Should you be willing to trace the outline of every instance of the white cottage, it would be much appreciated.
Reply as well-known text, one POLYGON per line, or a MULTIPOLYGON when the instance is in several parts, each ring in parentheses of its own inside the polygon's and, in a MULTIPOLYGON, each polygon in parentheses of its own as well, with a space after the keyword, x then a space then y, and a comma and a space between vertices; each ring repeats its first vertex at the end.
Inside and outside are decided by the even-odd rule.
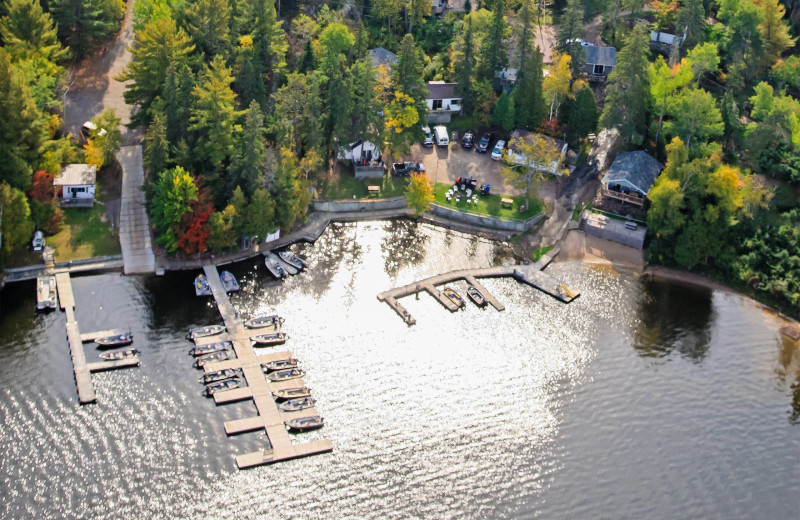
POLYGON ((69 164, 64 166, 60 173, 56 176, 53 183, 55 188, 56 193, 60 200, 62 207, 73 206, 93 206, 94 202, 96 181, 96 166, 85 164, 69 164))
POLYGON ((452 114, 461 112, 461 106, 462 98, 455 93, 457 83, 448 83, 441 81, 433 81, 427 83, 427 89, 429 93, 426 100, 429 109, 428 122, 437 124, 442 123, 449 123, 452 114))

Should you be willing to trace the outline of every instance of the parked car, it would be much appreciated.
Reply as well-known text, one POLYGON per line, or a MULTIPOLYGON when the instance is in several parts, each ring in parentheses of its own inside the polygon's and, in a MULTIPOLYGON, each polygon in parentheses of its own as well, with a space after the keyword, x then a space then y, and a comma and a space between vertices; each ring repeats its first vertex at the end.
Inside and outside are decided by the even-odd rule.
POLYGON ((403 176, 408 177, 414 172, 425 172, 426 170, 425 166, 423 163, 411 161, 405 161, 407 162, 395 163, 392 166, 392 175, 397 176, 403 176))
POLYGON ((492 151, 491 155, 491 159, 497 161, 501 160, 503 157, 503 152, 505 148, 506 141, 502 140, 498 140, 495 146, 492 151))
POLYGON ((45 244, 45 240, 43 232, 37 230, 34 234, 32 242, 32 247, 33 251, 38 252, 43 251, 45 244))
POLYGON ((463 148, 470 149, 474 146, 475 139, 475 135, 473 131, 469 130, 464 133, 461 141, 461 145, 463 148))
POLYGON ((447 130, 445 126, 440 125, 434 127, 434 134, 435 140, 437 145, 441 147, 445 147, 449 145, 449 138, 447 130))
POLYGON ((488 151, 491 142, 492 134, 490 133, 485 133, 481 138, 475 150, 480 153, 484 153, 488 151))
POLYGON ((424 134, 424 138, 421 144, 425 147, 433 147, 434 144, 433 135, 429 126, 422 126, 422 130, 424 134))

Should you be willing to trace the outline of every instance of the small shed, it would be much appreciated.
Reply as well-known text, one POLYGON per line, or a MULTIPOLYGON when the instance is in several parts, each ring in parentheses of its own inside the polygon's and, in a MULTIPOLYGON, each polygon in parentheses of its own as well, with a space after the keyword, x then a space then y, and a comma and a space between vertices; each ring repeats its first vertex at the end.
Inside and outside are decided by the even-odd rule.
POLYGON ((601 181, 603 186, 603 195, 609 197, 642 207, 648 192, 663 168, 662 164, 644 151, 639 151, 619 153, 601 181))
POLYGON ((379 48, 370 49, 369 52, 373 66, 377 69, 381 66, 383 66, 387 69, 387 73, 391 71, 392 67, 397 63, 397 55, 390 51, 382 47, 377 47, 379 48))
POLYGON ((85 164, 69 164, 64 166, 59 174, 55 177, 53 182, 57 196, 58 196, 62 207, 75 206, 93 206, 94 202, 96 181, 96 166, 85 164))
POLYGON ((359 140, 346 146, 340 147, 338 155, 339 159, 352 161, 354 168, 354 173, 356 178, 367 178, 365 177, 378 178, 383 177, 385 172, 385 168, 381 152, 375 144, 369 141, 359 140))
POLYGON ((650 33, 650 47, 653 51, 668 55, 673 47, 681 47, 685 38, 685 32, 683 37, 674 35, 669 33, 652 31, 650 33))
POLYGON ((586 58, 583 70, 587 76, 589 81, 604 82, 617 63, 616 56, 616 48, 608 46, 597 46, 592 44, 583 46, 586 58))

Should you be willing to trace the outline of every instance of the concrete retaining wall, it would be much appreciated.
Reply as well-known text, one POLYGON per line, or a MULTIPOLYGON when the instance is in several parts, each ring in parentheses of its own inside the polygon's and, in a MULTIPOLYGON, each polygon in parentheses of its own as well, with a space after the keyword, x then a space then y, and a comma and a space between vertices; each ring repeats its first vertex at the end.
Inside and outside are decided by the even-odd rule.
POLYGON ((378 199, 374 200, 366 199, 320 201, 314 202, 314 210, 325 212, 355 212, 362 211, 364 212, 407 208, 408 204, 404 196, 385 199, 378 199))
POLYGON ((469 213, 452 209, 436 204, 432 204, 431 208, 433 213, 448 219, 455 221, 482 226, 490 228, 508 231, 521 232, 527 231, 530 227, 544 218, 544 214, 540 213, 526 220, 506 220, 484 215, 469 213))

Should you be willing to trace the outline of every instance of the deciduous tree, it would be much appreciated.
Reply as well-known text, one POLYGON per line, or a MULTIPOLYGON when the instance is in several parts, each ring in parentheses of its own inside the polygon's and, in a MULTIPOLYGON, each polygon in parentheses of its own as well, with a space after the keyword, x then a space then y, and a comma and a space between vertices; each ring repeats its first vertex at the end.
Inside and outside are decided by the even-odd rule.
POLYGON ((539 184, 549 175, 558 172, 568 176, 568 171, 563 168, 564 158, 559 147, 550 139, 535 133, 510 141, 509 148, 515 149, 518 165, 506 165, 502 167, 501 174, 508 182, 516 187, 524 189, 526 197, 525 207, 529 206, 529 199, 536 196, 539 184))
POLYGON ((153 197, 150 207, 150 218, 156 233, 156 242, 170 252, 175 252, 178 247, 178 226, 185 215, 191 212, 191 203, 198 200, 198 189, 191 175, 179 166, 172 169, 161 172, 153 186, 153 197))
POLYGON ((33 228, 33 223, 30 219, 30 209, 24 193, 4 181, 0 181, 0 206, 2 206, 2 221, 0 221, 0 239, 2 239, 2 247, 0 251, 6 255, 25 244, 30 238, 33 228))
POLYGON ((406 189, 405 194, 407 198, 408 205, 414 212, 414 216, 418 217, 423 213, 429 209, 430 205, 434 200, 434 194, 433 187, 430 182, 425 173, 419 172, 411 175, 409 184, 406 189))

